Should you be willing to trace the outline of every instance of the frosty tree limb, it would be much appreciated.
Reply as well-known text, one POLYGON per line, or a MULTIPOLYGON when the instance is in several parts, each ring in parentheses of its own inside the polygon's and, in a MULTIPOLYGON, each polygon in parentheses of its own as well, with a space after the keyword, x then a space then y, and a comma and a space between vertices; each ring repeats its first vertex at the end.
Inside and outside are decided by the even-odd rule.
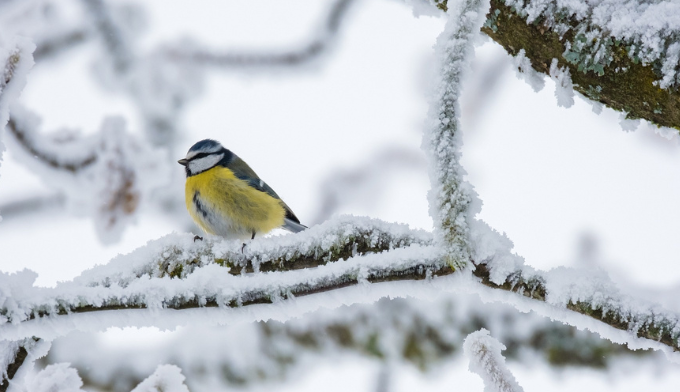
POLYGON ((504 355, 510 360, 523 361, 529 351, 553 366, 579 366, 605 370, 618 359, 646 356, 650 360, 657 359, 648 351, 634 351, 600 338, 595 334, 554 322, 535 314, 523 314, 504 304, 483 304, 472 295, 457 295, 430 301, 405 298, 381 299, 371 304, 357 304, 330 310, 323 310, 284 322, 273 321, 259 322, 244 327, 239 325, 210 328, 184 328, 162 347, 155 350, 133 346, 123 348, 104 345, 90 334, 74 334, 55 340, 46 361, 50 363, 71 363, 77 370, 87 387, 99 390, 128 392, 151 372, 156 363, 173 363, 183 369, 189 387, 216 379, 234 387, 254 386, 262 382, 280 380, 319 357, 338 352, 351 353, 387 363, 406 362, 423 371, 431 371, 461 355, 463 337, 480 328, 490 329, 508 348, 504 355), (249 343, 248 355, 242 355, 244 341, 249 343))
MULTIPOLYGON (((362 222, 346 218, 319 225, 296 235, 258 239, 248 244, 245 255, 239 256, 240 241, 193 242, 192 235, 171 235, 151 243, 128 255, 117 258, 107 265, 87 271, 73 282, 61 284, 54 288, 31 288, 32 275, 3 275, 0 286, 4 287, 1 314, 6 321, 17 323, 38 317, 118 309, 183 309, 215 306, 235 307, 278 302, 288 298, 309 295, 359 284, 401 280, 419 280, 452 273, 438 250, 428 245, 428 234, 410 233, 402 227, 369 220, 362 222), (234 272, 249 264, 261 270, 266 269, 272 272, 233 276, 234 272), (359 254, 361 248, 371 252, 393 249, 382 253, 359 254), (295 260, 305 260, 297 266, 295 260), (178 278, 169 280, 168 274, 178 278)), ((520 270, 508 276, 503 284, 492 283, 487 264, 479 264, 473 273, 487 286, 546 302, 558 309, 568 309, 590 317, 635 336, 657 341, 676 351, 680 329, 677 316, 652 306, 637 310, 628 305, 634 301, 610 291, 597 291, 605 282, 599 282, 589 291, 591 298, 572 296, 564 307, 549 296, 565 296, 564 290, 552 283, 550 278, 536 272, 528 278, 520 270)), ((583 279, 579 277, 568 284, 579 285, 583 279)), ((0 333, 7 332, 6 325, 0 327, 0 333)), ((570 271, 559 271, 569 277, 570 271)))
POLYGON ((20 146, 29 154, 45 165, 57 170, 61 170, 75 174, 89 167, 96 162, 96 156, 94 151, 90 151, 78 159, 74 159, 65 152, 60 155, 58 148, 49 152, 43 150, 35 143, 36 139, 32 134, 35 130, 30 130, 25 122, 20 122, 11 117, 7 124, 7 129, 14 137, 20 146), (63 154, 63 157, 58 156, 63 154))
POLYGON ((82 43, 86 42, 91 35, 86 29, 82 28, 83 29, 74 29, 62 32, 55 35, 50 35, 37 42, 37 48, 34 54, 35 61, 39 62, 54 56, 63 51, 82 43))
POLYGON ((34 350, 37 346, 39 350, 45 349, 45 345, 37 338, 27 338, 20 341, 0 341, 0 392, 6 392, 10 383, 14 378, 27 360, 31 361, 29 357, 30 351, 34 350))
POLYGON ((2 142, 2 132, 9 120, 10 111, 10 107, 18 97, 26 82, 26 76, 29 70, 34 65, 32 54, 35 49, 35 45, 25 39, 15 38, 8 47, 0 47, 0 89, 0 162, 5 148, 2 142))
POLYGON ((0 375, 0 392, 5 392, 9 386, 9 382, 13 379, 15 375, 24 362, 28 354, 25 348, 17 342, 2 341, 0 344, 0 371, 3 371, 0 375))
POLYGON ((491 337, 488 330, 482 329, 468 335, 464 343, 464 350, 467 357, 468 357, 470 370, 478 374, 483 379, 485 386, 485 392, 523 392, 523 390, 505 364, 505 359, 500 352, 507 348, 497 340, 491 337))
POLYGON ((259 53, 255 52, 241 52, 243 53, 225 51, 219 52, 198 49, 192 50, 176 48, 168 50, 167 54, 170 59, 194 62, 198 64, 224 68, 286 67, 297 66, 309 62, 328 50, 333 44, 337 38, 342 21, 346 16, 354 0, 336 0, 329 9, 325 20, 321 29, 314 34, 307 42, 296 49, 282 51, 278 53, 273 51, 259 53))
POLYGON ((72 130, 63 130, 46 135, 39 129, 39 118, 16 104, 8 125, 8 140, 13 148, 16 158, 42 178, 45 183, 65 194, 67 202, 78 204, 79 211, 91 214, 99 238, 104 242, 115 241, 138 211, 141 204, 149 201, 152 192, 165 184, 169 178, 169 168, 163 164, 165 156, 162 152, 151 148, 138 140, 127 131, 125 121, 120 117, 105 118, 98 133, 83 136, 72 130))
POLYGON ((110 11, 107 4, 105 4, 105 0, 82 0, 104 44, 108 50, 116 73, 126 73, 132 67, 133 57, 133 52, 124 38, 119 27, 111 18, 110 11))
MULTIPOLYGON (((563 307, 572 311, 588 316, 617 329, 627 331, 634 336, 660 342, 675 351, 680 351, 680 316, 650 304, 644 304, 641 312, 629 304, 635 301, 622 295, 617 296, 605 289, 600 291, 597 286, 604 285, 613 285, 610 281, 598 280, 588 294, 577 293, 576 295, 566 293, 558 287, 551 289, 550 280, 546 276, 535 271, 530 272, 530 276, 526 276, 526 272, 519 270, 510 273, 504 281, 500 283, 494 280, 487 264, 477 264, 473 274, 481 279, 482 284, 492 288, 510 291, 537 300, 550 303, 554 306, 563 307), (565 293, 568 297, 565 304, 555 303, 548 297, 553 296, 564 297, 565 293)), ((565 286, 578 286, 580 277, 569 281, 565 286)), ((568 269, 562 269, 562 274, 569 274, 568 269)))
POLYGON ((430 214, 435 226, 435 243, 442 248, 446 255, 447 263, 455 269, 465 268, 470 259, 468 222, 475 216, 469 207, 472 201, 471 190, 463 177, 465 172, 460 163, 462 139, 459 120, 460 110, 458 99, 460 95, 463 75, 466 71, 473 49, 473 41, 482 24, 488 4, 488 0, 464 0, 452 11, 444 31, 438 38, 435 50, 439 69, 437 82, 429 113, 430 121, 423 137, 423 147, 429 156, 430 164, 430 181, 432 185, 429 195, 430 214))
MULTIPOLYGON (((482 31, 502 46, 509 54, 516 56, 522 49, 535 70, 549 76, 551 63, 556 58, 559 66, 569 69, 574 89, 590 99, 627 114, 629 118, 642 118, 664 127, 680 128, 680 94, 678 90, 678 76, 680 48, 680 27, 671 18, 678 13, 678 2, 640 0, 624 3, 612 1, 582 3, 578 2, 543 1, 491 0, 491 8, 482 31)), ((438 6, 445 10, 450 2, 435 0, 438 6)))

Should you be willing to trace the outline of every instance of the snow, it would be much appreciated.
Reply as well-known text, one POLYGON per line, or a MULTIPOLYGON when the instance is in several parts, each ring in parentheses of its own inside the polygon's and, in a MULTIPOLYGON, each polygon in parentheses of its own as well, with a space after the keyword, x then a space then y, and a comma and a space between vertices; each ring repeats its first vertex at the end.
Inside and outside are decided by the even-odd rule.
POLYGON ((535 92, 541 91, 545 85, 544 76, 536 71, 531 64, 531 60, 526 55, 524 49, 520 49, 517 55, 513 57, 513 64, 516 68, 516 74, 518 78, 523 80, 532 87, 535 92))
POLYGON ((39 131, 40 119, 29 111, 19 106, 14 107, 12 119, 16 125, 16 133, 8 132, 8 140, 16 158, 39 175, 46 184, 67 196, 67 205, 76 215, 92 217, 98 238, 105 244, 117 241, 126 227, 135 220, 141 205, 150 203, 152 193, 170 182, 170 169, 166 162, 166 152, 150 147, 127 131, 124 119, 119 116, 104 118, 98 133, 85 136, 71 130, 62 130, 46 135, 39 131))
POLYGON ((472 372, 476 373, 484 380, 485 392, 522 392, 523 390, 519 385, 505 364, 505 359, 500 352, 507 348, 497 340, 490 336, 489 330, 484 329, 469 334, 465 340, 463 347, 465 354, 469 361, 469 367, 472 372))
POLYGON ((15 341, 0 341, 0 369, 2 369, 2 373, 0 373, 0 381, 4 381, 7 376, 7 370, 9 365, 15 362, 15 356, 19 349, 19 343, 15 341))
POLYGON ((155 372, 146 379, 130 392, 189 392, 189 390, 184 383, 185 377, 181 374, 181 369, 173 365, 159 365, 155 372))
POLYGON ((27 382, 26 392, 81 392, 83 383, 76 369, 70 367, 69 363, 50 364, 38 373, 27 382))
POLYGON ((468 239, 469 233, 468 223, 477 211, 470 211, 469 206, 475 197, 472 187, 463 180, 465 172, 460 163, 462 139, 459 122, 460 112, 458 100, 460 96, 462 79, 469 66, 469 61, 473 54, 473 45, 484 21, 489 5, 489 1, 477 0, 449 3, 449 18, 444 30, 438 38, 435 48, 439 69, 429 113, 430 120, 423 136, 423 147, 427 153, 430 161, 430 179, 432 187, 429 193, 430 214, 435 226, 435 243, 442 249, 449 264, 456 269, 465 268, 469 259, 468 239))
POLYGON ((638 119, 629 119, 627 118, 625 113, 624 113, 620 115, 620 120, 619 122, 623 131, 628 132, 632 132, 636 130, 637 130, 640 125, 640 120, 638 119))
MULTIPOLYGON (((442 369, 442 365, 462 355, 462 341, 470 331, 483 326, 497 338, 523 348, 508 353, 508 360, 531 367, 545 362, 550 352, 573 348, 584 354, 581 358, 590 361, 609 346, 594 334, 578 331, 533 313, 522 314, 511 306, 500 304, 483 304, 476 296, 460 292, 426 299, 401 298, 391 299, 384 298, 369 304, 356 304, 330 309, 323 309, 282 322, 248 323, 216 327, 186 327, 174 332, 161 333, 150 328, 140 332, 131 327, 114 333, 107 331, 105 343, 96 334, 74 333, 54 341, 47 362, 71 362, 80 372, 82 376, 96 385, 119 385, 118 390, 130 390, 135 382, 148 376, 158 364, 172 363, 180 367, 187 378, 187 386, 193 391, 209 391, 221 381, 229 385, 251 386, 264 382, 270 385, 280 385, 282 378, 288 382, 307 373, 324 359, 333 362, 342 354, 364 355, 369 347, 373 358, 380 356, 385 363, 396 364, 406 361, 408 365, 428 372, 427 376, 442 369)), ((636 361, 636 367, 653 368, 660 372, 676 370, 660 355, 639 356, 620 348, 603 358, 609 371, 615 373, 620 361, 630 356, 636 361)), ((564 365, 578 367, 578 362, 564 365)))
POLYGON ((550 68, 549 73, 551 77, 555 82, 556 87, 555 94, 558 106, 569 108, 574 104, 574 92, 569 69, 566 67, 560 68, 557 59, 553 59, 550 68))
POLYGON ((611 0, 593 1, 563 0, 505 0, 505 4, 515 9, 521 15, 526 16, 528 25, 538 21, 551 28, 562 36, 571 29, 576 40, 567 44, 588 46, 581 49, 584 56, 579 61, 586 65, 607 65, 611 54, 605 43, 606 40, 619 40, 625 45, 629 57, 635 61, 641 60, 644 65, 658 60, 662 65, 660 86, 667 89, 676 86, 678 82, 678 49, 677 42, 680 35, 680 2, 669 0, 611 0), (584 41, 577 40, 579 35, 586 37, 584 41), (571 20, 577 22, 576 26, 570 26, 571 20))
POLYGON ((10 112, 10 108, 18 98, 26 83, 26 77, 28 72, 34 64, 32 54, 35 49, 35 45, 27 38, 15 36, 9 39, 0 35, 0 66, 3 70, 0 74, 0 164, 1 164, 5 147, 3 143, 3 138, 6 125, 9 119, 10 112))

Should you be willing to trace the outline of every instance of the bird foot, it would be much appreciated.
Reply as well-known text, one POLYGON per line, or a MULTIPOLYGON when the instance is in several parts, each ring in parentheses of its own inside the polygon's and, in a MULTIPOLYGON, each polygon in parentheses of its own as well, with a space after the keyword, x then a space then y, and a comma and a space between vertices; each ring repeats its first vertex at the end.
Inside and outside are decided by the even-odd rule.
POLYGON ((241 252, 243 255, 244 251, 244 250, 247 244, 245 243, 243 243, 241 248, 241 252))
POLYGON ((197 235, 195 235, 193 240, 194 240, 195 243, 197 241, 195 240, 200 240, 202 241, 203 239, 204 238, 197 235))

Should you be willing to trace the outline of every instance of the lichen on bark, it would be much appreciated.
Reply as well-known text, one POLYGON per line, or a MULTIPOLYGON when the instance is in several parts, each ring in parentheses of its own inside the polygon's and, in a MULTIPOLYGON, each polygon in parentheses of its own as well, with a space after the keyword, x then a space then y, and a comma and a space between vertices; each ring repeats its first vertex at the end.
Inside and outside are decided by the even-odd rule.
MULTIPOLYGON (((548 21, 540 17, 528 24, 527 17, 521 15, 513 7, 507 6, 505 0, 490 0, 491 7, 485 24, 481 30, 505 49, 510 55, 515 56, 524 48, 526 57, 530 59, 533 69, 548 76, 552 59, 557 59, 559 68, 565 67, 569 69, 575 90, 590 99, 615 110, 625 112, 628 119, 645 119, 659 126, 670 127, 680 130, 680 94, 676 86, 665 89, 660 87, 662 60, 658 59, 648 64, 644 64, 635 56, 629 56, 631 42, 626 42, 602 35, 599 39, 602 45, 606 45, 607 59, 598 63, 584 63, 579 54, 571 50, 573 43, 587 39, 579 31, 585 21, 579 21, 554 15, 555 19, 559 19, 571 28, 561 34, 550 28, 548 21)), ((435 4, 445 11, 448 6, 448 1, 440 1, 435 4)), ((593 31, 599 28, 589 25, 587 31, 593 31)))

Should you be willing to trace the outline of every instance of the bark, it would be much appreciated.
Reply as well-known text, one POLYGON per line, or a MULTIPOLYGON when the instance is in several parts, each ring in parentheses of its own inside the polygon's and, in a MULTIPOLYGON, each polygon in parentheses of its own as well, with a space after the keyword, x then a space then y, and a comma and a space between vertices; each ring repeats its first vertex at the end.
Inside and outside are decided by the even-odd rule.
MULTIPOLYGON (((603 104, 609 108, 627 113, 627 119, 644 119, 660 126, 680 129, 680 94, 677 88, 662 89, 654 84, 661 79, 658 70, 662 68, 660 60, 646 65, 629 57, 625 44, 621 43, 612 46, 613 59, 609 65, 604 65, 600 73, 596 69, 579 70, 579 65, 565 60, 566 43, 575 41, 574 28, 578 24, 573 19, 569 24, 573 27, 562 36, 551 30, 540 19, 528 25, 526 18, 517 13, 502 0, 490 0, 491 8, 482 31, 506 50, 510 55, 515 56, 524 48, 526 57, 530 59, 533 69, 548 76, 552 60, 557 59, 560 68, 565 67, 569 69, 575 90, 592 100, 603 104)), ((436 3, 440 9, 447 10, 447 0, 436 3)))

